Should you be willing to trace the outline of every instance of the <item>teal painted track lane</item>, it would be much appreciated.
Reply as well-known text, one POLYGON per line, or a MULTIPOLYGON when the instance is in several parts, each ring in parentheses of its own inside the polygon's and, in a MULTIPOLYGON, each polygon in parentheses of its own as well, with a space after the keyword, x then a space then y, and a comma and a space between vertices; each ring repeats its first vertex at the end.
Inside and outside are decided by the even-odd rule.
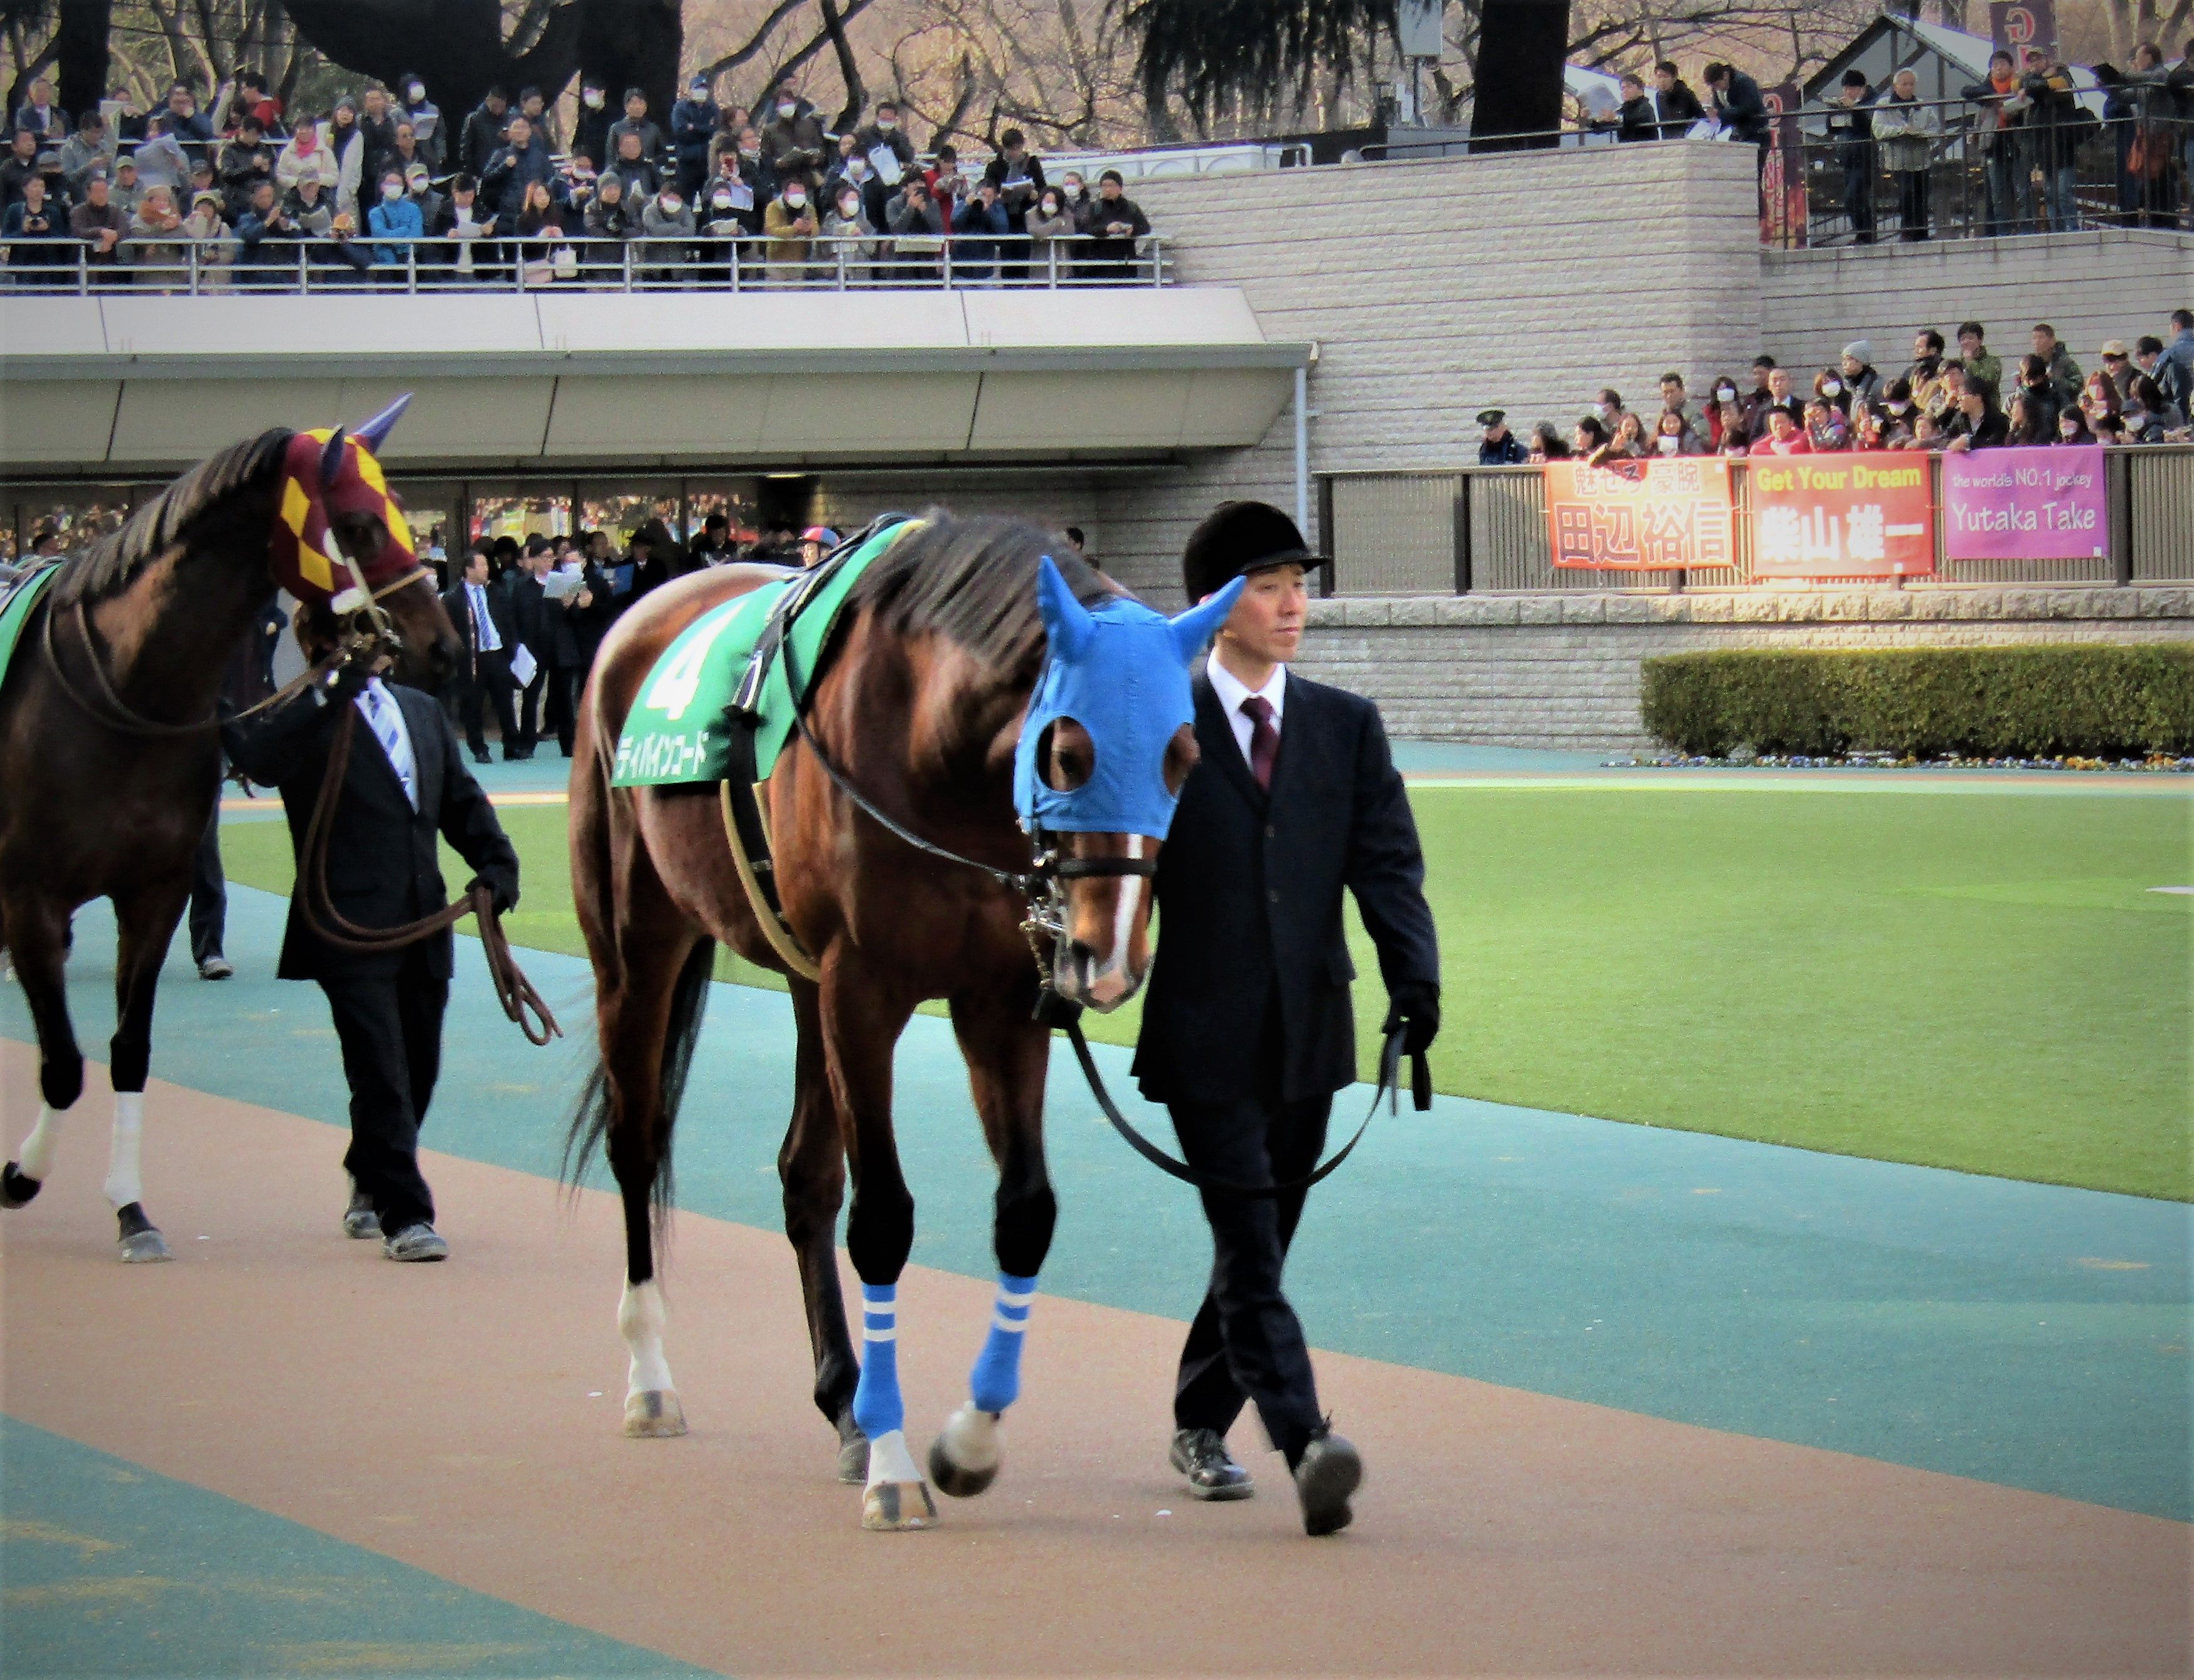
MULTIPOLYGON (((1740 1432, 1841 1450, 2185 1521, 2191 1519, 2188 1207, 1440 1098, 1428 1115, 1381 1116, 1359 1153, 1312 1197, 1289 1270, 1289 1289, 1315 1345, 1740 1432)), ((161 995, 154 1072, 177 1083, 342 1125, 346 1104, 333 1037, 317 989, 272 980, 283 901, 235 888, 228 947, 238 978, 207 985, 172 957, 161 995)), ((1109 1132, 1064 1055, 1054 1059, 1048 1136, 1062 1211, 1045 1291, 1185 1319, 1199 1296, 1209 1241, 1190 1194, 1137 1160, 1109 1132)), ((522 960, 577 1041, 536 1052, 496 1010, 474 940, 463 941, 429 1146, 501 1166, 553 1176, 569 1102, 585 1069, 588 970, 578 960, 527 950, 522 960)), ((793 1049, 789 1002, 780 994, 715 985, 677 1138, 679 1205, 769 1230, 780 1226, 774 1155, 789 1109, 793 1049)), ((899 1136, 918 1209, 917 1263, 986 1277, 992 1177, 945 1022, 916 1017, 898 1057, 899 1136)), ((72 999, 83 1041, 98 1047, 111 1029, 112 923, 101 904, 80 915, 72 999)), ((106 1105, 96 1092, 82 1110, 66 1170, 101 1171, 106 1105)), ((0 994, 0 1033, 32 1039, 19 990, 0 994)), ((1107 1078, 1127 1102, 1126 1052, 1097 1046, 1107 1078)), ((32 1095, 9 1092, 11 1145, 28 1127, 32 1095)), ((146 1197, 155 1218, 185 1223, 153 1183, 146 1197)), ((329 1138, 330 1207, 340 1197, 339 1141, 329 1138)), ((1134 1105, 1137 1122, 1166 1137, 1163 1112, 1134 1105)), ((1336 1105, 1351 1125, 1365 1096, 1359 1087, 1336 1105)))
POLYGON ((308 1674, 336 1680, 399 1674, 409 1677, 688 1677, 707 1672, 454 1585, 433 1574, 12 1419, 0 1419, 0 1578, 6 1584, 0 1621, 0 1671, 13 1677, 158 1676, 163 1680, 308 1674))

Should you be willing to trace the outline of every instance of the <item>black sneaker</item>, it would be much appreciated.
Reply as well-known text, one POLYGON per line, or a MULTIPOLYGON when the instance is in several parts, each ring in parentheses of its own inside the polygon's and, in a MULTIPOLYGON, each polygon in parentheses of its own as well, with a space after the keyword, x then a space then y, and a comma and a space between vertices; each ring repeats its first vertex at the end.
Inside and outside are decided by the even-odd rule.
POLYGON ((1353 1516, 1348 1500, 1361 1482, 1363 1473, 1361 1457, 1350 1442, 1326 1429, 1312 1440, 1293 1472, 1301 1501, 1306 1533, 1314 1537, 1335 1533, 1348 1526, 1353 1516))
POLYGON ((1222 1436, 1215 1431, 1208 1428, 1178 1431, 1173 1439, 1169 1455, 1172 1466, 1185 1476, 1190 1497, 1209 1501, 1227 1501, 1251 1498, 1255 1490, 1250 1475, 1232 1455, 1222 1436))

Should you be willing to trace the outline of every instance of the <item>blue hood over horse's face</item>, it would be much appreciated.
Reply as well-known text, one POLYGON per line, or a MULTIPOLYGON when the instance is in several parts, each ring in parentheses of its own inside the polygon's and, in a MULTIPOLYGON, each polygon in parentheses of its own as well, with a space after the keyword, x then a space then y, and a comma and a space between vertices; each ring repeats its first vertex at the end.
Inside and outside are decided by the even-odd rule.
POLYGON ((1103 1011, 1116 1008, 1137 991, 1148 968, 1149 886, 1159 846, 1169 831, 1186 768, 1193 765, 1192 662, 1226 618, 1243 587, 1239 579, 1175 620, 1129 598, 1110 598, 1087 607, 1078 601, 1048 555, 1039 563, 1037 591, 1049 649, 1017 743, 1014 798, 1024 829, 1047 836, 1061 855, 1062 899, 1051 978, 1060 997, 1103 1011), (1073 769, 1053 785, 1053 759, 1066 772, 1070 743, 1073 769))
POLYGON ((1199 605, 1172 619, 1138 601, 1117 596, 1087 607, 1078 601, 1048 555, 1038 568, 1039 603, 1049 649, 1017 743, 1014 802, 1024 827, 1033 832, 1134 835, 1163 840, 1180 799, 1163 774, 1168 748, 1180 728, 1193 721, 1191 664, 1231 611, 1244 584, 1238 578, 1199 605), (1094 765, 1080 785, 1065 791, 1049 785, 1042 756, 1047 734, 1062 719, 1079 724, 1094 749, 1094 765))

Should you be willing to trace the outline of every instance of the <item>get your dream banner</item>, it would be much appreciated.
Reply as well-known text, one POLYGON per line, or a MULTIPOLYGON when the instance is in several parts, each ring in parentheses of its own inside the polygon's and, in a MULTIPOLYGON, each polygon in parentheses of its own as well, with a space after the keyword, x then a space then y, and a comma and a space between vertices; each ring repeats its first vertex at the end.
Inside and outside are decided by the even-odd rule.
POLYGON ((1927 455, 1916 452, 1870 452, 1859 454, 1763 457, 1752 462, 1749 477, 1753 576, 1766 577, 1849 578, 1923 576, 1933 574, 1933 519, 1927 455))
POLYGON ((1947 553, 1953 559, 1990 560, 2059 560, 2101 558, 2108 553, 2108 524, 2104 448, 2097 446, 2007 448, 1942 456, 1942 495, 1947 553))
POLYGON ((1597 467, 1571 461, 1548 462, 1543 470, 1553 565, 1559 567, 1610 570, 1672 570, 1728 566, 1733 563, 1732 540, 1732 507, 1729 465, 1718 458, 1684 458, 1617 462, 1597 467))

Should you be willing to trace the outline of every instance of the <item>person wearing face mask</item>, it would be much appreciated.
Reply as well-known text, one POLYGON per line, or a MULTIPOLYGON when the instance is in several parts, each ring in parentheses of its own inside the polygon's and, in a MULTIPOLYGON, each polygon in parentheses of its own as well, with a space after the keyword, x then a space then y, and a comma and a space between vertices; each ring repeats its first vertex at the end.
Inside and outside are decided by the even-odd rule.
POLYGON ((582 82, 573 134, 572 152, 584 153, 600 165, 613 152, 608 133, 616 114, 610 107, 606 90, 594 77, 582 82))
POLYGON ((854 135, 841 135, 837 156, 825 181, 819 202, 834 208, 844 191, 850 187, 859 199, 862 213, 875 230, 884 227, 887 215, 888 198, 886 186, 871 167, 868 157, 858 149, 854 135))
POLYGON ((876 104, 875 119, 855 132, 855 146, 869 160, 871 169, 887 189, 895 188, 908 172, 915 169, 916 156, 915 147, 903 124, 900 109, 895 101, 885 99, 876 104))
POLYGON ((870 267, 880 249, 873 237, 876 229, 864 212, 859 191, 847 181, 840 179, 835 199, 819 225, 819 234, 825 242, 818 253, 834 274, 843 273, 845 284, 860 286, 870 284, 870 267))
POLYGON ((415 243, 423 236, 426 226, 419 206, 410 197, 402 175, 392 168, 380 178, 376 199, 367 213, 368 231, 380 241, 370 247, 373 266, 389 271, 382 279, 400 283, 406 269, 414 259, 415 243))
MULTIPOLYGON (((414 163, 405 171, 405 184, 407 197, 419 209, 423 230, 433 230, 439 225, 445 200, 442 195, 434 190, 424 163, 414 163)), ((424 263, 428 255, 422 251, 420 261, 424 263)))
POLYGON ((691 260, 691 240, 696 231, 695 214, 675 184, 666 184, 656 196, 645 203, 641 213, 641 230, 646 240, 635 254, 649 278, 659 284, 683 279, 691 260))
POLYGON ((828 151, 820 118, 784 83, 775 90, 761 135, 761 159, 782 186, 797 177, 807 197, 812 198, 818 186, 828 151))
POLYGON ((2124 429, 2124 440, 2128 443, 2161 443, 2166 441, 2167 404, 2155 381, 2145 375, 2135 373, 2125 394, 2120 416, 2124 429))
POLYGON ((2058 445, 2076 447, 2093 445, 2098 440, 2089 427, 2085 416, 2077 407, 2065 409, 2059 413, 2053 441, 2058 445))
POLYGON ((707 199, 695 212, 701 218, 698 232, 703 242, 697 275, 704 285, 729 287, 732 283, 732 270, 737 256, 738 242, 748 231, 735 207, 729 183, 720 178, 709 184, 707 199))
POLYGON ((1725 427, 1733 421, 1743 429, 1739 410, 1739 394, 1736 381, 1727 376, 1718 376, 1709 387, 1704 408, 1703 429, 1704 439, 1710 450, 1719 450, 1722 444, 1725 427))
POLYGON ((411 125, 416 145, 418 161, 426 164, 431 175, 442 170, 446 153, 446 132, 439 110, 428 98, 424 82, 417 74, 407 72, 398 78, 402 119, 411 125))
POLYGON ((1032 271, 1051 283, 1067 276, 1072 245, 1060 245, 1060 241, 1071 238, 1077 230, 1074 220, 1066 209, 1057 189, 1047 188, 1025 214, 1025 227, 1031 241, 1032 271))
POLYGON ((1834 408, 1841 416, 1848 419, 1853 400, 1852 392, 1836 369, 1824 369, 1817 375, 1812 384, 1812 398, 1834 408))
POLYGON ((709 174, 709 147, 722 121, 723 112, 713 96, 708 77, 698 74, 691 79, 685 97, 674 103, 670 115, 670 141, 675 158, 675 178, 680 192, 689 204, 695 199, 709 174))
POLYGON ((807 283, 813 240, 819 229, 819 221, 811 206, 804 178, 795 174, 784 181, 778 197, 770 201, 765 211, 764 229, 767 242, 764 254, 769 284, 795 287, 807 283))

